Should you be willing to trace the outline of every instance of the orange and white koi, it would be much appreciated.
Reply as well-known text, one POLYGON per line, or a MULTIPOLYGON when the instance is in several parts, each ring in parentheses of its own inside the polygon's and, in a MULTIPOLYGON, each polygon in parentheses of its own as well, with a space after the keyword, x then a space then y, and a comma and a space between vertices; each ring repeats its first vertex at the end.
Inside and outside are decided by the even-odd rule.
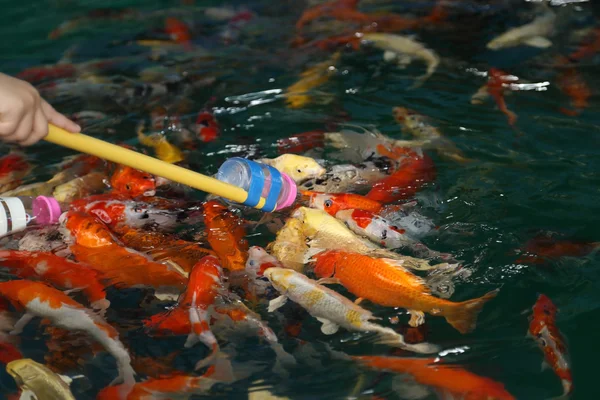
POLYGON ((285 139, 279 139, 277 142, 277 146, 279 154, 298 153, 302 153, 315 148, 323 148, 325 145, 325 132, 320 130, 314 130, 293 135, 285 139))
POLYGON ((106 297, 105 289, 98 272, 84 264, 77 263, 47 252, 37 252, 6 250, 0 250, 0 267, 8 268, 11 273, 23 279, 29 279, 33 278, 42 280, 61 290, 76 291, 81 290, 91 303, 91 307, 102 310, 106 310, 110 304, 106 297))
POLYGON ((265 275, 277 290, 281 293, 280 297, 270 301, 268 311, 272 312, 283 306, 289 299, 300 305, 322 323, 321 331, 328 336, 336 333, 340 326, 350 331, 367 332, 376 332, 385 343, 420 353, 430 353, 438 351, 437 346, 426 343, 422 343, 415 345, 410 345, 405 342, 402 335, 389 328, 383 327, 369 321, 376 319, 370 311, 364 309, 341 295, 298 272, 289 269, 272 267, 266 270, 265 275))
POLYGON ((243 221, 225 206, 216 201, 212 200, 203 204, 205 223, 207 230, 207 241, 220 259, 222 266, 230 271, 243 270, 248 256, 248 251, 249 245, 245 238, 246 234, 243 221))
POLYGON ((276 258, 268 253, 264 248, 257 246, 253 246, 249 248, 248 254, 248 258, 246 263, 245 270, 248 276, 248 289, 252 297, 256 300, 268 296, 271 286, 267 279, 264 277, 264 273, 268 268, 277 267, 283 267, 282 263, 276 258))
POLYGON ((110 181, 111 186, 114 192, 132 197, 132 198, 140 196, 154 196, 156 189, 156 182, 154 176, 127 166, 119 165, 112 175, 110 181))
POLYGON ((465 333, 471 332, 475 328, 477 317, 486 302, 497 296, 497 289, 479 298, 460 302, 454 302, 432 296, 431 291, 424 280, 405 269, 402 261, 383 258, 378 259, 358 254, 339 251, 325 251, 313 256, 315 263, 314 271, 317 277, 324 278, 322 282, 341 284, 360 299, 365 299, 377 304, 390 307, 402 307, 408 309, 412 316, 411 325, 421 325, 424 320, 424 313, 445 317, 448 323, 460 332, 465 333))
POLYGON ((218 259, 213 256, 206 256, 196 263, 190 274, 188 285, 184 293, 180 295, 177 305, 174 309, 164 313, 155 315, 143 322, 147 327, 154 331, 166 333, 187 334, 186 348, 192 347, 196 342, 201 342, 211 349, 210 355, 196 364, 196 370, 211 364, 217 364, 219 369, 230 369, 229 361, 220 354, 220 349, 217 340, 209 328, 209 308, 213 305, 218 294, 223 289, 222 272, 218 259))
POLYGON ((300 190, 307 190, 328 193, 343 193, 367 190, 375 183, 386 177, 391 169, 396 166, 383 157, 355 165, 351 164, 341 164, 335 165, 328 169, 324 175, 318 178, 309 179, 298 186, 300 190))
POLYGON ((355 356, 351 358, 370 368, 389 371, 401 374, 409 374, 417 383, 429 386, 441 394, 443 398, 460 398, 472 400, 512 400, 516 399, 504 388, 504 385, 489 378, 477 375, 458 366, 440 363, 437 359, 373 356, 355 356))
POLYGON ((208 392, 216 383, 229 383, 234 380, 219 376, 214 367, 210 367, 204 375, 200 376, 190 376, 182 374, 176 374, 149 379, 143 382, 137 383, 133 386, 128 394, 122 395, 119 386, 113 386, 107 387, 98 393, 96 400, 147 400, 159 398, 170 399, 180 399, 185 400, 197 395, 208 392))
POLYGON ((15 325, 12 334, 19 334, 27 324, 36 316, 41 318, 50 320, 55 326, 65 329, 86 332, 102 345, 117 361, 119 375, 113 383, 121 381, 125 383, 125 388, 135 383, 135 373, 130 364, 130 357, 125 347, 120 341, 118 332, 101 317, 58 290, 44 283, 24 280, 14 280, 0 283, 0 295, 10 302, 19 311, 26 311, 15 325))
POLYGON ((322 210, 335 217, 339 211, 352 209, 355 210, 365 210, 373 213, 377 213, 383 208, 383 204, 375 200, 370 199, 360 195, 351 193, 343 193, 339 194, 331 193, 324 193, 312 191, 301 191, 302 196, 309 199, 308 200, 309 207, 322 210))
POLYGON ((565 397, 571 394, 573 388, 573 384, 570 366, 569 367, 568 352, 565 340, 558 328, 556 324, 556 320, 557 308, 550 299, 546 295, 540 294, 533 308, 533 313, 531 317, 528 334, 534 338, 543 352, 547 363, 551 366, 557 376, 561 379, 561 383, 563 387, 563 396, 565 397))
POLYGON ((86 214, 69 211, 61 216, 61 223, 69 233, 72 244, 68 247, 78 261, 86 263, 99 272, 109 283, 119 287, 152 287, 156 289, 179 293, 185 288, 186 278, 185 272, 168 265, 161 264, 150 260, 147 256, 121 245, 104 224, 94 217, 86 214))
POLYGON ((367 210, 353 209, 337 211, 335 217, 346 223, 349 229, 355 233, 366 237, 375 243, 387 248, 394 249, 407 248, 413 250, 418 258, 439 258, 445 261, 453 261, 452 255, 438 252, 430 249, 426 246, 413 238, 408 234, 406 229, 395 225, 390 221, 367 210))
MULTIPOLYGON (((557 77, 557 87, 566 95, 570 98, 571 109, 563 107, 559 109, 563 114, 571 116, 576 116, 589 106, 589 99, 592 95, 591 90, 582 76, 575 67, 568 67, 560 72, 557 77)), ((564 57, 559 57, 559 62, 564 63, 569 63, 564 57)))
POLYGON ((22 179, 26 177, 31 171, 33 167, 22 153, 16 152, 12 152, 0 158, 0 193, 3 193, 17 187, 22 184, 22 179))
POLYGON ((494 100, 499 110, 504 113, 507 117, 509 125, 514 125, 517 119, 517 115, 508 109, 504 97, 504 92, 507 86, 518 82, 518 78, 512 75, 510 75, 501 70, 495 68, 491 68, 488 73, 487 91, 494 100))

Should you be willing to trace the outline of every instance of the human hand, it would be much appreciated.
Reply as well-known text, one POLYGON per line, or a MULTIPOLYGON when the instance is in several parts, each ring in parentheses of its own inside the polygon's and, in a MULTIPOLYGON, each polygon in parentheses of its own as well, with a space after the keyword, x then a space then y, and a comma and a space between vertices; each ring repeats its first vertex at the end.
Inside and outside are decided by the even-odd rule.
POLYGON ((78 133, 81 129, 78 125, 57 111, 41 97, 39 93, 33 86, 26 82, 10 76, 0 73, 0 140, 5 142, 14 143, 24 146, 29 146, 44 138, 48 133, 48 124, 51 123, 72 133, 78 133))

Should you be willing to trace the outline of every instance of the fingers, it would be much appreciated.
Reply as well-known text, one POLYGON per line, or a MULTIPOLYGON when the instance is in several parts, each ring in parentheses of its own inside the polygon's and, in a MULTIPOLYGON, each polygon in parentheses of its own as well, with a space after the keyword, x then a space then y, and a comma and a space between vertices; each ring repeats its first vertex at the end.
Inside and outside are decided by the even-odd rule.
POLYGON ((53 124, 58 127, 62 128, 72 133, 77 133, 81 131, 80 126, 75 123, 62 114, 56 111, 52 106, 42 99, 41 102, 41 108, 47 118, 47 122, 53 124))
POLYGON ((11 134, 4 137, 4 140, 8 142, 14 142, 19 143, 28 139, 31 133, 33 128, 34 118, 34 113, 35 109, 32 108, 27 111, 23 117, 21 117, 20 122, 17 127, 15 131, 11 134))
POLYGON ((48 121, 46 117, 40 108, 38 108, 34 115, 33 122, 32 130, 29 136, 25 140, 18 142, 21 146, 29 146, 34 144, 46 137, 48 133, 48 121))

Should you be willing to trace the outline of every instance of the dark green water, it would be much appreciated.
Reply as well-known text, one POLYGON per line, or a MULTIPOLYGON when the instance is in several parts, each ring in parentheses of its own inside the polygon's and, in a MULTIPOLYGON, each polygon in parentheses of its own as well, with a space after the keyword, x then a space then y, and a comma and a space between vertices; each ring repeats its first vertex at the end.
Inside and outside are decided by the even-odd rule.
MULTIPOLYGON (((528 21, 529 5, 516 1, 516 8, 464 6, 466 22, 448 30, 420 32, 419 38, 443 57, 442 65, 423 87, 408 91, 412 79, 423 72, 418 62, 403 71, 381 61, 381 52, 346 52, 338 65, 339 73, 318 91, 317 100, 333 94, 333 101, 296 110, 286 109, 285 100, 275 94, 289 86, 308 64, 326 59, 327 53, 294 49, 288 45, 303 5, 292 2, 252 2, 245 4, 259 15, 244 28, 236 42, 224 48, 216 36, 225 23, 208 22, 190 11, 185 21, 195 21, 198 34, 193 41, 207 50, 208 58, 194 66, 194 73, 217 77, 215 83, 188 96, 200 110, 209 100, 223 130, 219 140, 198 150, 189 161, 198 171, 213 173, 226 158, 238 154, 275 156, 274 142, 292 134, 321 128, 344 109, 353 124, 372 125, 391 137, 404 137, 391 115, 392 106, 407 106, 433 118, 447 137, 476 162, 463 166, 432 155, 439 173, 435 186, 425 192, 437 194, 443 205, 427 213, 441 226, 439 234, 425 240, 435 250, 453 252, 474 273, 468 278, 456 281, 454 300, 468 299, 500 286, 500 295, 485 307, 474 333, 462 336, 439 318, 428 318, 429 341, 449 349, 468 346, 462 354, 445 356, 447 360, 459 363, 480 374, 502 382, 517 399, 545 399, 561 394, 560 381, 550 369, 541 371, 542 354, 531 339, 526 338, 529 312, 539 293, 546 293, 560 309, 557 322, 569 345, 575 389, 573 399, 594 399, 599 397, 595 356, 600 352, 597 331, 600 327, 600 271, 597 257, 563 258, 544 267, 516 265, 514 251, 539 231, 552 231, 565 238, 598 242, 600 170, 599 123, 596 92, 590 100, 590 106, 578 117, 567 117, 557 110, 569 101, 555 86, 555 72, 546 63, 555 54, 565 54, 575 49, 569 33, 594 23, 590 13, 584 6, 569 5, 568 21, 554 40, 556 45, 546 50, 515 48, 494 53, 485 49, 485 43, 508 28, 528 21), (507 97, 508 107, 520 116, 514 131, 491 102, 478 106, 470 105, 470 96, 486 81, 469 71, 469 67, 485 71, 491 66, 499 67, 529 82, 550 82, 545 91, 518 91, 507 97)), ((2 0, 0 18, 0 56, 3 72, 14 74, 27 67, 58 62, 66 49, 78 44, 73 62, 145 52, 138 46, 116 46, 111 42, 162 27, 162 17, 124 22, 95 22, 53 41, 46 34, 59 24, 99 5, 92 1, 34 1, 18 3, 2 0)), ((269 371, 273 356, 267 346, 254 339, 235 343, 238 361, 259 360, 267 365, 252 378, 268 380, 276 394, 296 399, 347 397, 361 370, 327 355, 322 343, 349 354, 386 354, 387 348, 373 346, 359 336, 343 331, 328 338, 320 334, 317 322, 308 318, 300 338, 315 343, 314 349, 322 358, 321 365, 301 364, 285 379, 269 371)), ((99 128, 94 134, 108 140, 136 143, 134 127, 138 120, 147 117, 149 110, 139 104, 127 107, 105 106, 102 99, 49 98, 62 113, 96 109, 121 118, 112 135, 99 128)), ((71 374, 84 373, 89 379, 91 388, 74 383, 76 398, 89 399, 113 378, 113 359, 104 353, 71 374)), ((183 344, 182 340, 152 341, 138 330, 124 336, 140 353, 158 355, 183 344)), ((46 143, 26 150, 39 164, 34 181, 49 174, 45 168, 69 153, 46 143)), ((21 348, 26 356, 43 361, 44 345, 34 326, 25 331, 21 348)), ((127 6, 147 11, 180 6, 175 2, 115 1, 102 3, 102 7, 127 6)), ((432 6, 427 1, 400 5, 371 1, 364 8, 422 12, 432 6)), ((248 380, 216 391, 225 398, 245 398, 250 384, 248 380)), ((593 56, 580 70, 593 92, 600 79, 593 56)), ((295 341, 286 339, 275 317, 264 314, 286 347, 295 348, 295 341)), ((391 376, 387 376, 373 387, 374 392, 391 396, 391 376)), ((6 373, 2 373, 2 397, 15 390, 13 381, 6 373)), ((195 355, 189 350, 181 368, 191 370, 195 355)), ((125 322, 118 300, 111 321, 125 322)), ((249 243, 263 245, 272 237, 252 236, 249 243)), ((376 309, 379 316, 392 317, 392 310, 376 309)), ((139 65, 134 65, 119 73, 131 76, 139 65)), ((126 307, 129 295, 113 294, 126 307)), ((367 383, 377 374, 367 373, 367 383)))

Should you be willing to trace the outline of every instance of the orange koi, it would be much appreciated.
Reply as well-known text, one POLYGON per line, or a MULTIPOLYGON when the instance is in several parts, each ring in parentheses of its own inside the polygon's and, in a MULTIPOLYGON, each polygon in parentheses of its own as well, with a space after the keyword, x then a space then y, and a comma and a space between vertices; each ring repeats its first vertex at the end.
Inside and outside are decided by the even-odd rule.
POLYGON ((156 398, 156 396, 167 399, 187 399, 193 395, 197 395, 208 391, 215 384, 221 382, 229 382, 233 379, 220 379, 212 366, 203 376, 190 376, 182 374, 176 374, 164 377, 156 378, 152 378, 140 383, 136 383, 128 394, 124 396, 120 395, 120 386, 114 386, 108 387, 99 392, 96 398, 98 400, 113 400, 117 399, 126 400, 144 400, 156 398))
POLYGON ((415 152, 411 150, 409 152, 410 156, 402 160, 399 166, 393 173, 374 184, 372 189, 366 195, 367 198, 382 203, 391 203, 400 200, 412 198, 421 187, 427 183, 434 181, 436 177, 435 167, 431 158, 424 153, 421 157, 415 152))
POLYGON ((314 148, 323 148, 325 145, 325 132, 320 130, 315 130, 293 135, 285 139, 279 139, 277 142, 277 146, 280 154, 292 153, 296 154, 303 153, 314 148))
POLYGON ((17 74, 16 77, 33 84, 38 83, 45 80, 52 81, 74 77, 78 72, 76 67, 71 64, 57 64, 49 66, 44 66, 32 67, 24 70, 17 74))
POLYGON ((140 196, 154 196, 156 189, 156 182, 154 176, 127 166, 118 165, 110 180, 113 192, 126 195, 132 197, 132 198, 140 196))
POLYGON ((215 255, 214 251, 201 247, 198 243, 185 241, 159 232, 149 231, 144 231, 138 229, 128 228, 120 229, 117 234, 125 246, 149 255, 154 260, 160 262, 169 261, 175 263, 189 274, 197 261, 208 255, 215 255))
POLYGON ((219 137, 220 131, 220 127, 218 123, 213 114, 205 111, 199 113, 196 120, 196 134, 199 139, 204 143, 211 142, 215 140, 219 137))
POLYGON ((558 240, 544 235, 540 235, 527 242, 523 249, 524 255, 515 262, 527 264, 543 264, 551 260, 555 260, 564 257, 583 257, 600 248, 600 242, 582 242, 567 240, 558 240))
POLYGON ((165 32, 177 43, 183 44, 187 47, 191 47, 191 34, 187 25, 182 21, 176 18, 170 17, 165 20, 165 32))
POLYGON ((509 125, 513 126, 517 119, 517 115, 508 109, 504 97, 504 92, 507 85, 518 82, 518 78, 508 74, 501 70, 494 68, 490 68, 488 74, 487 91, 497 104, 498 109, 506 115, 508 120, 509 125))
POLYGON ((512 400, 516 399, 504 388, 504 385, 489 378, 480 376, 457 366, 439 363, 434 359, 389 357, 383 356, 360 356, 351 358, 371 368, 390 371, 400 374, 410 374, 417 383, 427 385, 442 393, 444 398, 460 398, 472 400, 512 400))
POLYGON ((533 313, 530 319, 529 331, 528 332, 537 342, 545 357, 546 362, 552 367, 555 373, 561 380, 564 392, 563 395, 565 397, 571 394, 573 387, 571 372, 568 359, 568 352, 564 338, 556 325, 556 320, 557 308, 549 298, 542 294, 538 298, 533 308, 533 313))
POLYGON ((351 209, 368 211, 373 213, 377 213, 384 207, 379 201, 373 200, 361 195, 350 193, 343 193, 339 194, 333 193, 326 193, 302 190, 301 193, 304 197, 308 198, 309 207, 313 208, 320 209, 335 217, 338 211, 351 209))
POLYGON ((147 257, 121 245, 104 224, 94 217, 86 214, 70 211, 62 217, 64 225, 71 234, 71 238, 74 242, 69 248, 78 261, 86 263, 99 272, 104 279, 118 287, 153 287, 157 289, 162 288, 179 292, 184 289, 186 281, 185 274, 181 271, 175 270, 169 266, 152 261, 147 257))
POLYGON ((159 333, 171 332, 189 334, 185 346, 192 347, 196 342, 201 342, 211 349, 210 355, 196 364, 196 370, 208 365, 216 363, 219 369, 227 369, 232 368, 224 357, 219 355, 220 349, 217 341, 210 329, 208 308, 212 306, 219 292, 223 289, 222 272, 218 259, 213 256, 206 256, 199 261, 192 270, 186 290, 181 294, 176 307, 171 311, 155 315, 144 321, 146 327, 159 333))
POLYGON ((409 310, 416 325, 420 325, 424 317, 423 313, 445 317, 448 323, 462 333, 467 333, 475 329, 477 316, 481 311, 485 303, 497 295, 497 289, 479 298, 460 302, 454 302, 434 297, 423 279, 411 273, 402 266, 402 261, 384 258, 378 259, 358 254, 339 251, 326 251, 313 256, 315 262, 314 273, 320 278, 325 278, 322 283, 338 283, 342 285, 359 298, 369 300, 377 304, 390 307, 402 307, 409 310))
POLYGON ((230 271, 243 270, 248 256, 249 245, 245 238, 246 234, 243 221, 232 212, 225 206, 216 201, 212 200, 203 204, 205 223, 207 230, 207 241, 220 259, 222 266, 230 271))
POLYGON ((581 113, 589 105, 588 101, 592 94, 590 89, 581 75, 576 68, 568 68, 562 71, 561 71, 557 78, 557 86, 562 92, 570 98, 571 110, 563 107, 559 109, 561 113, 570 116, 575 116, 581 113))
POLYGON ((130 357, 126 349, 120 341, 118 332, 101 317, 72 299, 62 292, 44 283, 25 280, 15 280, 0 283, 0 295, 10 302, 19 311, 25 311, 25 313, 14 326, 13 334, 21 333, 24 327, 36 316, 50 321, 56 326, 63 329, 86 332, 104 346, 107 351, 117 360, 119 375, 115 382, 122 381, 127 385, 133 385, 135 373, 130 364, 130 357))
POLYGON ((300 30, 311 21, 323 17, 328 16, 343 21, 368 22, 368 19, 365 14, 361 13, 356 10, 359 0, 335 0, 320 4, 305 10, 296 24, 296 29, 300 30))
POLYGON ((590 36, 586 43, 581 46, 574 52, 569 55, 568 58, 573 61, 579 61, 590 56, 594 55, 600 51, 600 28, 596 28, 590 36))
POLYGON ((181 351, 177 350, 161 357, 149 356, 141 356, 132 354, 132 365, 135 371, 139 374, 154 378, 168 375, 174 373, 175 370, 173 366, 174 361, 181 351))
POLYGON ((27 160, 23 154, 16 152, 12 152, 0 158, 0 193, 2 193, 15 188, 22 184, 22 179, 26 177, 33 168, 33 167, 27 160))
POLYGON ((106 310, 110 304, 106 297, 104 285, 100 281, 100 275, 89 266, 71 261, 51 253, 8 250, 2 250, 0 254, 0 267, 9 268, 11 273, 23 279, 29 279, 34 278, 42 280, 62 290, 81 290, 89 300, 93 308, 106 310))

